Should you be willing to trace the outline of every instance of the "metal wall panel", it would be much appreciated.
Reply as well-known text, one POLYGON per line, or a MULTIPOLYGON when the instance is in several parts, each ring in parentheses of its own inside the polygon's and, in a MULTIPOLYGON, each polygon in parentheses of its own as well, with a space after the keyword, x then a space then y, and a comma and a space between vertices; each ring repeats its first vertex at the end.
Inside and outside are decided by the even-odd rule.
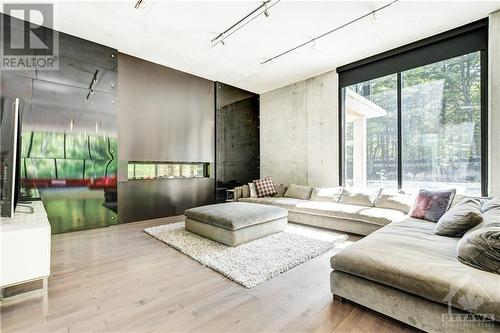
POLYGON ((118 98, 119 160, 150 161, 197 162, 214 162, 214 130, 215 126, 214 115, 214 85, 211 81, 123 54, 119 54, 118 71, 118 98))
POLYGON ((210 204, 214 202, 214 178, 194 178, 192 179, 141 180, 122 182, 118 182, 119 214, 119 218, 121 222, 130 222, 151 219, 168 216, 182 215, 186 209, 198 206, 210 204))
POLYGON ((127 181, 127 161, 204 162, 211 163, 211 171, 215 157, 215 121, 214 82, 123 54, 118 54, 118 145, 119 171, 118 178, 119 218, 121 222, 128 222, 182 214, 186 208, 215 203, 215 180, 213 171, 209 178, 181 179, 138 180, 127 181))

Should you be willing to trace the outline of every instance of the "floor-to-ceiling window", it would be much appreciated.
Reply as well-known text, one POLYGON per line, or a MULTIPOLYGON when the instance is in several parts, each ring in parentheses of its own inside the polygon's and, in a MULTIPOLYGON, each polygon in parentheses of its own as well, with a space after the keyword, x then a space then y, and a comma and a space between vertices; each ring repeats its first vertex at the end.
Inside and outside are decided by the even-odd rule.
POLYGON ((344 96, 345 110, 345 181, 347 186, 356 187, 397 187, 397 76, 393 74, 384 77, 358 83, 346 87, 344 96))
POLYGON ((475 195, 481 195, 481 69, 480 52, 472 53, 402 72, 402 184, 403 188, 414 189, 422 187, 433 188, 454 187, 460 193, 475 195))
POLYGON ((404 48, 399 52, 395 51, 347 66, 339 70, 341 91, 341 179, 344 186, 367 188, 378 187, 400 189, 411 192, 421 188, 456 188, 458 193, 469 195, 485 195, 487 190, 486 148, 487 126, 486 111, 487 21, 480 21, 404 48))

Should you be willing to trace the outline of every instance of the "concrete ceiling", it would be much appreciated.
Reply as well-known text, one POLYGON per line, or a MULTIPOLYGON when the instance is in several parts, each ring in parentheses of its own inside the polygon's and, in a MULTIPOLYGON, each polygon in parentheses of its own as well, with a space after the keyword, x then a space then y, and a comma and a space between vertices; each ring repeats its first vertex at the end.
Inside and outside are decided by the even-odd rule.
POLYGON ((262 3, 258 1, 180 1, 176 2, 145 0, 140 9, 134 9, 136 0, 123 1, 55 1, 55 29, 115 48, 122 52, 212 80, 219 81, 258 93, 263 93, 325 72, 340 66, 447 30, 486 17, 490 13, 500 9, 500 1, 400 1, 371 17, 361 20, 318 41, 314 45, 305 47, 265 65, 261 62, 286 50, 386 4, 391 1, 281 1, 271 8, 269 18, 262 15, 225 40, 227 45, 212 46, 209 41, 262 3))

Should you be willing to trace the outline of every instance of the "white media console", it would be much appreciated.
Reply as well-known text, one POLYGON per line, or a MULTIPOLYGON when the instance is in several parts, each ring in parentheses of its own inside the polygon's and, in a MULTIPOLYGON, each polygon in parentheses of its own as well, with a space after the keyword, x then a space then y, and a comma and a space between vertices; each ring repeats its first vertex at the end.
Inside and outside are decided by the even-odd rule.
POLYGON ((9 300, 3 298, 3 292, 4 288, 28 282, 43 279, 43 291, 47 291, 48 284, 47 283, 50 272, 51 244, 51 228, 42 201, 34 201, 30 205, 33 209, 33 213, 30 213, 30 208, 25 206, 18 206, 15 215, 11 218, 1 218, 0 222, 1 244, 0 243, 1 255, 0 288, 0 298, 5 301, 9 300))

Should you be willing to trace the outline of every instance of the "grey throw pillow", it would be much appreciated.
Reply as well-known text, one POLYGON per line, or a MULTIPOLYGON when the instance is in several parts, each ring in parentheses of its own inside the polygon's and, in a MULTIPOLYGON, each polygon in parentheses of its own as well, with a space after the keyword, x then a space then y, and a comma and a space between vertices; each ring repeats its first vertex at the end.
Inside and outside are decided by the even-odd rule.
POLYGON ((441 236, 458 237, 462 236, 465 232, 481 223, 483 219, 481 212, 481 204, 479 200, 470 198, 466 198, 456 205, 451 208, 444 214, 440 217, 434 229, 434 233, 441 236))
POLYGON ((402 193, 385 190, 382 190, 375 202, 375 207, 392 209, 401 211, 407 214, 409 213, 414 204, 417 196, 402 193))
POLYGON ((300 199, 305 200, 309 200, 311 196, 312 188, 308 186, 304 186, 293 184, 291 184, 286 191, 284 195, 284 197, 300 199))
POLYGON ((287 189, 287 185, 285 184, 276 184, 274 185, 277 193, 276 193, 275 197, 283 197, 287 189))
POLYGON ((495 209, 500 209, 500 197, 495 197, 483 203, 483 204, 481 208, 482 212, 484 213, 490 210, 495 209))
POLYGON ((253 183, 248 183, 249 189, 249 197, 252 198, 257 198, 257 193, 256 188, 254 183, 252 182, 253 183))
POLYGON ((311 196, 311 200, 313 201, 332 202, 338 202, 343 191, 343 187, 341 186, 336 186, 332 187, 314 187, 311 196))
POLYGON ((495 273, 500 274, 500 223, 491 223, 466 235, 457 243, 457 252, 459 261, 465 264, 482 270, 495 273))
POLYGON ((250 197, 250 190, 248 185, 243 185, 242 188, 242 196, 243 198, 247 198, 250 197))
POLYGON ((373 207, 375 202, 377 199, 381 191, 381 189, 357 190, 344 188, 338 203, 346 204, 364 206, 373 207))

